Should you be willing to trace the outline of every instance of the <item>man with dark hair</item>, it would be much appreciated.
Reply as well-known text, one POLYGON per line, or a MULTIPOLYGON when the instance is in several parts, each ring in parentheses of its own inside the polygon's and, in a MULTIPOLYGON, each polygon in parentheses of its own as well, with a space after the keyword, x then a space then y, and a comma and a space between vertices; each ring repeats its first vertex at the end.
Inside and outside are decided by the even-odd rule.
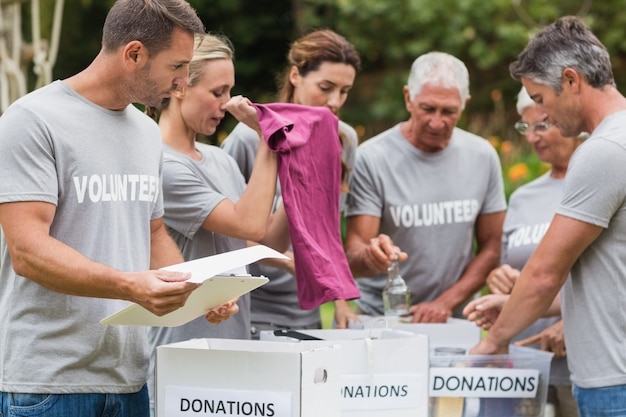
MULTIPOLYGON (((3 232, 0 277, 0 415, 10 416, 17 410, 45 416, 149 416, 148 397, 146 386, 149 352, 146 327, 103 326, 98 321, 134 301, 159 316, 180 308, 198 284, 184 282, 189 276, 157 269, 184 261, 163 225, 163 205, 161 189, 161 136, 157 125, 131 103, 154 104, 169 96, 178 84, 187 84, 188 66, 193 54, 194 34, 205 31, 195 11, 183 0, 118 0, 110 11, 104 24, 103 49, 85 70, 64 80, 58 80, 15 101, 0 118, 0 222, 3 232)), ((231 302, 207 314, 207 320, 218 323, 237 311, 237 305, 231 302)))
MULTIPOLYGON (((532 99, 547 112, 551 124, 556 125, 563 136, 575 136, 586 130, 592 135, 577 149, 570 162, 560 205, 545 236, 521 272, 510 297, 485 339, 472 349, 473 354, 507 353, 510 339, 544 314, 563 285, 561 294, 566 347, 574 394, 582 417, 626 415, 626 309, 622 306, 626 290, 626 259, 621 252, 626 242, 626 98, 616 89, 608 51, 597 38, 578 17, 562 17, 534 37, 510 68, 511 75, 522 82, 532 99), (566 279, 571 269, 571 279, 566 279)), ((481 314, 494 315, 495 311, 484 309, 481 314)))

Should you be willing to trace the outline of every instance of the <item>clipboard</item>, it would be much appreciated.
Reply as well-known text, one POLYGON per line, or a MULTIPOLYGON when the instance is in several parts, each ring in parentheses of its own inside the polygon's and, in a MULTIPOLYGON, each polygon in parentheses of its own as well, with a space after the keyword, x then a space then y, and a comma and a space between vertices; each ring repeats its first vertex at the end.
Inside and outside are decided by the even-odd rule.
POLYGON ((231 300, 255 289, 268 282, 269 278, 231 273, 245 271, 244 266, 264 258, 290 259, 287 256, 264 245, 257 245, 193 260, 162 268, 162 270, 192 273, 189 282, 202 283, 199 287, 192 292, 184 306, 163 316, 158 316, 137 304, 131 304, 125 308, 102 319, 100 323, 106 325, 136 325, 170 327, 182 325, 231 300))
POLYGON ((255 289, 268 282, 269 278, 263 277, 235 275, 231 276, 214 276, 204 281, 202 285, 192 292, 184 306, 163 316, 158 316, 137 304, 133 304, 103 319, 99 322, 106 325, 135 325, 169 327, 179 326, 203 315, 208 311, 255 289))

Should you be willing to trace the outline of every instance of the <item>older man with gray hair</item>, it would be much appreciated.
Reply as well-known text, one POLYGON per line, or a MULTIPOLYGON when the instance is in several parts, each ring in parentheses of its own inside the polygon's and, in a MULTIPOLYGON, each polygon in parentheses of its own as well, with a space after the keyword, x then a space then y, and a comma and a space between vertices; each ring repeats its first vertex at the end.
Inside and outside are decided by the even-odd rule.
POLYGON ((357 278, 362 297, 355 302, 359 313, 378 315, 383 313, 382 291, 386 280, 386 269, 397 256, 401 262, 401 272, 410 290, 412 302, 410 313, 412 322, 444 322, 452 315, 460 316, 460 307, 484 285, 487 273, 499 264, 502 226, 506 207, 500 163, 495 150, 487 140, 456 127, 470 96, 468 70, 462 61, 446 53, 432 52, 416 58, 403 91, 409 119, 394 126, 359 146, 348 199, 346 251, 353 274, 357 278), (474 252, 474 237, 477 244, 474 252))

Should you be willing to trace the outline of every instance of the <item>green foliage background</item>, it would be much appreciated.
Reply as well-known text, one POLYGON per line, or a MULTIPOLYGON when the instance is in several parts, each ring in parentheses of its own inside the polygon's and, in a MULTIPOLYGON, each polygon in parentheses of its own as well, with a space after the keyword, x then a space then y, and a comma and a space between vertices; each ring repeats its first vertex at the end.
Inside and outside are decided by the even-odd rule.
MULTIPOLYGON (((273 101, 276 88, 275 78, 284 70, 285 56, 291 41, 309 30, 326 27, 336 30, 352 42, 362 54, 363 67, 342 113, 342 119, 356 127, 363 141, 407 117, 401 93, 412 61, 420 54, 434 50, 445 51, 462 59, 470 69, 472 99, 464 114, 460 126, 490 139, 501 155, 508 192, 546 170, 511 126, 518 119, 514 107, 519 85, 508 76, 508 65, 523 48, 531 35, 544 25, 563 15, 578 14, 586 20, 611 53, 618 87, 626 86, 625 60, 626 48, 626 0, 263 0, 190 0, 209 31, 225 34, 232 40, 236 50, 236 94, 244 94, 258 102, 273 101)), ((66 0, 60 53, 55 70, 55 77, 63 78, 83 69, 99 50, 102 23, 113 0, 66 0)), ((209 141, 219 142, 233 126, 234 121, 228 120, 209 141)), ((53 1, 42 2, 42 15, 51 15, 53 1)), ((44 19, 42 33, 49 33, 49 23, 44 19)))

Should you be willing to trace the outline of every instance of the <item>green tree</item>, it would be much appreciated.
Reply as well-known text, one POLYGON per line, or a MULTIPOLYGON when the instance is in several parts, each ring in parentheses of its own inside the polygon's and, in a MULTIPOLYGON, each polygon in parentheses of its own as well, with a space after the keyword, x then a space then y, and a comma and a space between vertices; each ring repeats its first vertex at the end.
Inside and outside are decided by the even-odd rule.
MULTIPOLYGON (((407 117, 401 92, 413 60, 420 54, 434 50, 449 52, 465 61, 470 71, 472 99, 460 123, 462 127, 491 139, 502 153, 503 163, 513 166, 521 160, 527 161, 528 175, 515 179, 522 182, 540 173, 543 168, 533 157, 522 138, 511 128, 517 117, 514 107, 515 97, 520 87, 508 74, 508 66, 538 29, 562 15, 575 14, 582 16, 611 52, 618 87, 626 86, 625 56, 626 52, 626 0, 488 0, 253 0, 231 0, 220 2, 190 0, 209 31, 225 34, 234 43, 236 55, 236 93, 244 94, 258 102, 273 101, 276 88, 276 78, 284 69, 286 53, 292 40, 311 29, 333 28, 355 44, 363 59, 363 68, 356 81, 355 86, 342 112, 342 118, 356 127, 363 141, 407 117)), ((100 47, 101 28, 107 11, 115 0, 66 0, 60 54, 54 72, 56 78, 63 78, 81 70, 91 61, 100 47)), ((232 128, 233 120, 226 120, 216 137, 222 137, 232 128)), ((42 8, 42 14, 52 13, 49 5, 42 8)), ((516 175, 523 173, 524 169, 516 169, 516 175)))

